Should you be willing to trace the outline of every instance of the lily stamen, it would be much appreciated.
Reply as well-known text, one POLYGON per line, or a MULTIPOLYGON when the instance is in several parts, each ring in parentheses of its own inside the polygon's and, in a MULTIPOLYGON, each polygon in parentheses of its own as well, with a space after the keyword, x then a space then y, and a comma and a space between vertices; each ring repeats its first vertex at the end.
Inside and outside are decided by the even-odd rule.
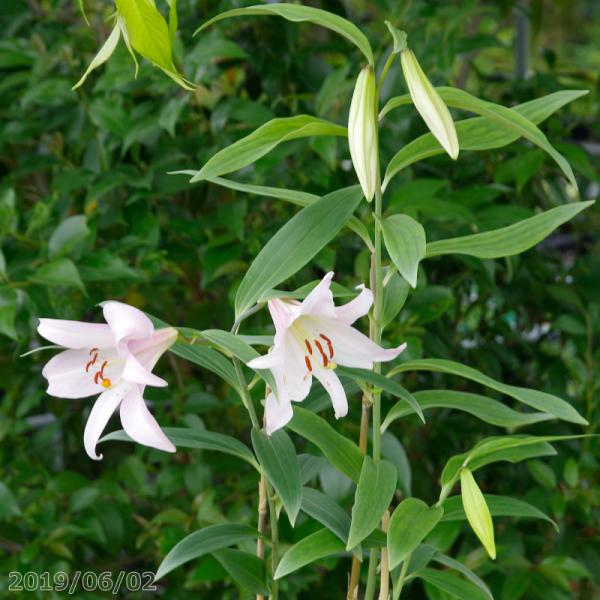
POLYGON ((304 341, 308 351, 312 356, 313 352, 313 351, 311 346, 308 340, 306 338, 304 341))
POLYGON ((305 356, 305 363, 309 372, 312 372, 312 366, 310 360, 308 356, 305 356))
POLYGON ((334 355, 334 350, 333 345, 331 339, 322 333, 319 333, 320 337, 327 343, 330 357, 330 359, 333 359, 334 355))

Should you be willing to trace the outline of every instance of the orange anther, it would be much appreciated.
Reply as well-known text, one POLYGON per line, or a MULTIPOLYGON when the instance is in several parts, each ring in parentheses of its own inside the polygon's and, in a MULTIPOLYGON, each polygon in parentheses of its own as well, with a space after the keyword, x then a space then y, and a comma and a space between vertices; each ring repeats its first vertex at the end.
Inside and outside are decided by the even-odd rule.
POLYGON ((334 355, 334 351, 333 346, 331 339, 327 336, 321 333, 320 332, 320 337, 327 343, 330 357, 332 359, 334 355))
POLYGON ((310 360, 308 356, 305 356, 305 363, 307 368, 309 372, 312 372, 312 366, 310 360))
POLYGON ((312 356, 313 351, 311 346, 308 340, 305 339, 304 341, 307 349, 310 355, 311 354, 312 356))

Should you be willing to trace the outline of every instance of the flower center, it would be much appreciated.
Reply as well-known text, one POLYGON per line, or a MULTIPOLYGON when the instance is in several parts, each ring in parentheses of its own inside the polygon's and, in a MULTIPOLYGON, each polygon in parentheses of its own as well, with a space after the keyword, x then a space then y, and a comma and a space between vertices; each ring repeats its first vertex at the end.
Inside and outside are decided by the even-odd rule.
POLYGON ((312 372, 314 367, 320 362, 323 368, 335 369, 337 365, 334 360, 334 347, 330 338, 326 335, 320 332, 315 335, 310 333, 298 323, 294 323, 292 326, 295 336, 300 342, 301 346, 305 347, 304 361, 309 374, 312 372))
POLYGON ((111 379, 104 375, 104 371, 109 362, 100 357, 99 350, 98 348, 92 348, 89 353, 91 359, 86 363, 85 368, 86 373, 93 373, 93 380, 95 384, 101 385, 108 390, 112 385, 111 379))

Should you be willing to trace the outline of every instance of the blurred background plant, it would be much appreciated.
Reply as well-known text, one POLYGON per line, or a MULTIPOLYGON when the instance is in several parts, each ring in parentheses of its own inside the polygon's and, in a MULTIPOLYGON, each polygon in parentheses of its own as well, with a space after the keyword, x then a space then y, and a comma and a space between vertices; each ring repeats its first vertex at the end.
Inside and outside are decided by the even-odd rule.
MULTIPOLYGON (((308 112, 344 124, 361 56, 326 30, 265 19, 235 20, 192 37, 192 32, 206 19, 238 2, 209 3, 180 0, 175 63, 198 89, 188 93, 143 60, 138 77, 124 45, 76 92, 70 90, 109 33, 110 2, 85 1, 88 28, 74 0, 3 0, 0 10, 0 334, 0 573, 0 590, 5 590, 8 571, 153 571, 173 544, 195 528, 228 520, 255 522, 255 476, 231 457, 188 450, 172 455, 116 443, 105 445, 103 462, 91 462, 82 449, 82 430, 91 402, 49 398, 40 371, 47 354, 18 357, 41 343, 35 334, 37 316, 98 320, 97 303, 109 297, 129 302, 175 325, 230 328, 233 293, 251 259, 295 209, 277 200, 254 197, 166 173, 180 169, 198 169, 211 154, 273 117, 308 112)), ((433 356, 463 361, 503 381, 545 389, 570 400, 598 433, 600 301, 599 210, 593 206, 529 253, 500 261, 450 257, 427 261, 416 290, 390 326, 393 337, 410 342, 405 358, 433 356)), ((364 26, 377 53, 389 43, 383 22, 386 18, 409 31, 411 46, 434 83, 458 85, 488 100, 511 105, 563 89, 589 89, 590 94, 563 108, 541 125, 576 170, 583 199, 596 199, 600 189, 600 128, 598 120, 600 8, 594 1, 399 2, 315 2, 364 26)), ((597 440, 563 442, 558 456, 522 465, 500 463, 485 470, 478 483, 487 492, 524 498, 555 519, 559 532, 545 521, 497 519, 498 561, 490 564, 463 521, 447 521, 428 542, 447 550, 485 578, 497 598, 592 599, 600 594, 600 470, 597 440)), ((500 227, 570 200, 572 193, 544 153, 521 141, 496 151, 466 155, 455 164, 442 155, 409 167, 387 191, 390 210, 419 216, 430 240, 500 227)), ((426 427, 413 418, 394 423, 384 436, 384 449, 398 464, 403 488, 431 502, 444 461, 495 431, 466 414, 440 409, 429 411, 426 427)), ((147 394, 162 425, 204 427, 249 440, 247 417, 235 394, 219 380, 170 355, 159 365, 171 386, 147 394)), ((346 144, 334 137, 286 143, 241 173, 238 179, 321 194, 355 182, 346 144)), ((211 555, 178 569, 160 582, 159 591, 168 599, 250 597, 211 555)), ((328 559, 288 577, 282 592, 284 598, 344 598, 348 560, 328 559)), ((369 257, 351 237, 344 238, 289 283, 300 286, 334 267, 350 286, 367 280, 369 257)), ((400 109, 387 117, 390 126, 383 143, 386 160, 409 138, 425 130, 415 111, 400 109)), ((409 388, 448 386, 478 392, 476 385, 444 376, 414 374, 403 382, 409 388)), ((315 472, 324 490, 340 500, 353 494, 338 473, 324 466, 315 472)), ((536 433, 581 433, 580 427, 555 422, 535 425, 536 433)), ((451 596, 420 582, 410 593, 413 598, 443 599, 451 596)), ((299 521, 295 530, 283 527, 283 544, 305 537, 313 525, 299 521)), ((358 436, 359 400, 339 427, 358 436)), ((403 92, 398 64, 386 80, 386 95, 403 92)), ((257 314, 246 330, 263 334, 268 326, 267 314, 257 314)))

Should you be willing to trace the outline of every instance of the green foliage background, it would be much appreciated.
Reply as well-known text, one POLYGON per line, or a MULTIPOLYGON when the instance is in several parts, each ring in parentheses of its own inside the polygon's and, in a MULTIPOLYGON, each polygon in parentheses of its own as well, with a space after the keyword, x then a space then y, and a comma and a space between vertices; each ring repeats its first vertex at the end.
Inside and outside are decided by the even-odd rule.
MULTIPOLYGON (((49 353, 18 357, 41 342, 35 333, 37 316, 97 320, 97 303, 108 298, 124 300, 177 326, 230 328, 234 290, 255 254, 296 209, 279 201, 249 196, 204 183, 193 185, 168 171, 199 168, 211 154, 273 117, 307 112, 344 124, 361 58, 356 50, 327 31, 268 18, 227 21, 193 38, 192 31, 209 17, 238 3, 179 1, 178 60, 187 78, 199 85, 193 94, 180 89, 146 62, 134 80, 132 62, 124 47, 77 92, 70 90, 108 33, 105 21, 113 9, 109 2, 86 2, 89 28, 72 0, 3 0, 0 10, 0 344, 0 590, 3 595, 8 571, 154 571, 165 553, 189 531, 226 520, 255 523, 256 474, 231 457, 185 450, 174 456, 120 443, 104 444, 104 461, 92 463, 82 450, 82 431, 91 401, 48 398, 40 370, 49 353)), ((390 327, 391 342, 409 341, 405 358, 438 357, 462 361, 504 381, 550 391, 568 399, 598 430, 600 302, 599 211, 593 206, 525 255, 496 261, 449 257, 427 261, 418 287, 390 327)), ((575 168, 583 200, 598 197, 600 133, 598 122, 599 7, 593 2, 536 1, 515 6, 513 2, 360 1, 315 3, 364 26, 377 53, 389 43, 383 21, 386 17, 409 31, 411 45, 435 84, 450 83, 507 106, 563 89, 589 89, 591 94, 565 107, 541 126, 575 168), (526 78, 516 76, 517 24, 529 23, 531 39, 526 78)), ((478 481, 486 493, 508 494, 528 500, 558 521, 560 533, 544 522, 497 519, 498 561, 490 563, 465 523, 448 523, 434 541, 483 576, 500 600, 597 598, 600 593, 600 472, 597 440, 563 442, 559 455, 525 465, 496 464, 482 471, 478 481)), ((542 152, 521 141, 498 151, 464 155, 455 164, 443 155, 409 168, 390 185, 388 206, 420 218, 431 240, 505 225, 570 200, 562 177, 542 152)), ((246 414, 235 394, 217 378, 169 355, 158 365, 170 388, 146 392, 161 425, 202 427, 250 441, 246 414)), ((401 442, 413 468, 403 467, 417 496, 433 502, 440 470, 448 457, 499 431, 460 412, 430 410, 425 427, 414 417, 394 423, 384 439, 389 448, 401 442)), ((236 177, 241 180, 322 194, 355 182, 345 140, 324 138, 286 143, 236 177)), ((176 570, 159 583, 166 599, 246 597, 210 555, 176 570)), ((334 268, 348 287, 368 279, 368 256, 354 238, 345 236, 319 254, 314 264, 287 284, 292 289, 334 268)), ((281 591, 284 598, 344 598, 349 560, 329 559, 291 575, 281 591)), ((426 130, 409 106, 390 115, 383 145, 387 159, 407 140, 426 130)), ((477 386, 442 375, 412 374, 402 382, 409 389, 440 387, 478 391, 477 386)), ((318 475, 324 490, 340 500, 352 494, 344 479, 325 467, 318 475)), ((335 425, 357 439, 361 402, 355 396, 348 418, 335 425)), ((554 422, 534 426, 535 433, 582 433, 581 427, 554 422)), ((283 525, 283 543, 303 538, 313 526, 301 518, 295 530, 283 525)), ((263 334, 270 325, 266 314, 257 314, 245 331, 263 334)), ((388 95, 404 91, 396 64, 387 80, 388 95)), ((417 584, 410 597, 438 599, 441 593, 417 584)))

